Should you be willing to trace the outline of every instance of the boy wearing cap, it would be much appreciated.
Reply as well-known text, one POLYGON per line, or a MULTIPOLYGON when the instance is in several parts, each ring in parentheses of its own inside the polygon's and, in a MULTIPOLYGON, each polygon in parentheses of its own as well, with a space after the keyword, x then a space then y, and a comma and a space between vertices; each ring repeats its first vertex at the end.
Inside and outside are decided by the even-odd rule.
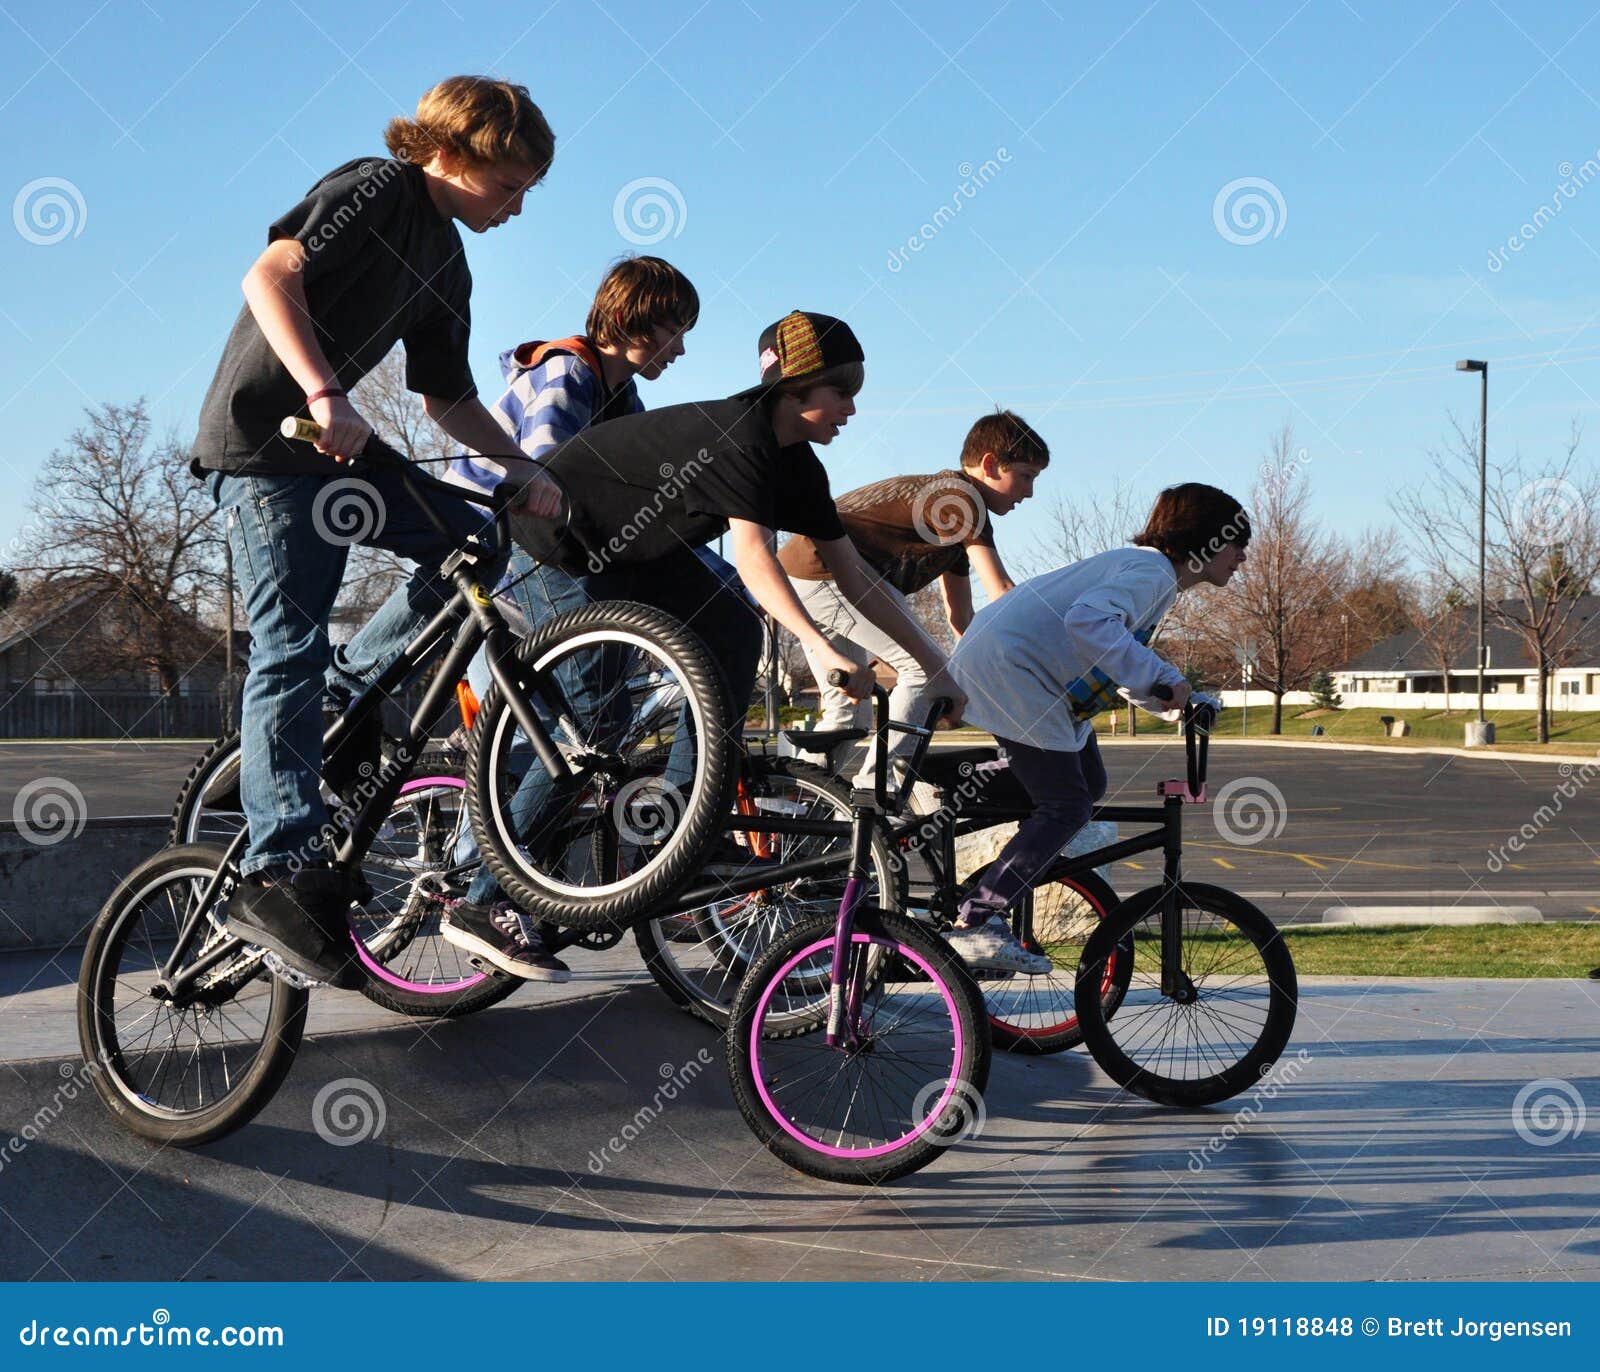
MULTIPOLYGON (((822 671, 844 670, 852 698, 871 691, 872 672, 834 648, 805 610, 772 548, 778 530, 809 536, 840 586, 871 622, 905 648, 929 676, 928 690, 952 699, 955 720, 965 697, 946 673, 946 656, 883 587, 853 547, 834 507, 825 470, 811 445, 831 443, 848 421, 864 378, 864 355, 851 329, 838 318, 796 311, 766 329, 760 338, 761 383, 725 400, 689 403, 617 419, 577 435, 548 454, 544 465, 570 493, 570 528, 534 527, 542 592, 558 610, 602 599, 633 599, 678 616, 702 639, 720 670, 735 719, 742 718, 753 689, 761 645, 760 627, 739 594, 699 560, 695 551, 725 533, 740 577, 757 602, 813 652, 822 671)), ((520 942, 490 919, 497 884, 486 870, 476 878, 466 901, 449 912, 442 930, 448 941, 514 975, 527 975, 516 959, 520 942)), ((512 804, 513 822, 528 833, 551 795, 547 776, 537 767, 527 774, 512 804)))

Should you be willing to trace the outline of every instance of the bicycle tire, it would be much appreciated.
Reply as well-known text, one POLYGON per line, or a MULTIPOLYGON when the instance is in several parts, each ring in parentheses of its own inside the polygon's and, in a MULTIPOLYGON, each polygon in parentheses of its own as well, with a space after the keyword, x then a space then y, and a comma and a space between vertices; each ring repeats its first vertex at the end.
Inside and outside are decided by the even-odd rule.
MULTIPOLYGON (((789 925, 817 913, 837 912, 850 855, 850 837, 769 836, 799 849, 793 858, 820 855, 809 850, 822 844, 841 844, 839 875, 806 878, 668 917, 643 920, 633 928, 636 944, 650 976, 674 1004, 721 1029, 727 1026, 735 991, 761 949, 789 925)), ((821 767, 791 758, 750 756, 746 773, 757 806, 763 798, 762 788, 777 783, 800 795, 808 818, 851 820, 851 788, 821 767)), ((880 831, 871 838, 872 873, 861 897, 866 904, 898 912, 905 908, 905 865, 880 831)))
MULTIPOLYGON (((991 1056, 987 1017, 979 991, 963 963, 935 933, 903 915, 861 907, 851 939, 859 956, 880 955, 870 994, 875 1002, 866 1046, 855 1051, 827 1047, 818 1018, 809 1014, 810 1031, 766 1033, 768 1013, 795 967, 831 960, 837 925, 831 917, 819 917, 796 926, 758 956, 735 998, 725 1044, 734 1097, 747 1124, 769 1151, 796 1170, 827 1181, 879 1185, 919 1170, 981 1124, 991 1056), (911 1054, 882 1049, 879 1041, 891 1031, 924 1031, 930 1043, 911 1054), (852 1124, 868 1062, 885 1062, 884 1084, 852 1124), (794 1089, 806 1081, 823 1090, 816 1106, 803 1106, 794 1089), (882 1099, 887 1087, 914 1093, 907 1107, 882 1099), (836 1085, 843 1080, 849 1101, 840 1120, 840 1101, 828 1106, 836 1085), (876 1141, 863 1130, 875 1108, 884 1138, 876 1141), (834 1082, 819 1080, 829 1065, 835 1065, 834 1082), (787 1061, 809 1064, 788 1072, 787 1061)), ((801 996, 828 998, 825 983, 818 992, 802 990, 801 996)))
MULTIPOLYGON (((410 898, 418 904, 374 929, 371 911, 359 908, 351 915, 360 959, 367 974, 360 991, 367 999, 393 1012, 419 1018, 457 1018, 498 1004, 516 991, 521 982, 496 971, 470 967, 454 948, 447 953, 436 927, 443 908, 430 908, 424 891, 415 890, 410 898), (436 950, 437 978, 428 983, 391 965, 404 947, 392 939, 380 954, 374 947, 374 934, 392 933, 408 919, 411 923, 409 942, 424 939, 436 950), (447 957, 455 964, 453 973, 443 965, 447 957)), ((237 786, 240 739, 237 731, 215 739, 191 768, 180 789, 172 816, 172 843, 228 843, 246 822, 242 811, 208 809, 204 798, 218 784, 237 786)), ((390 816, 399 815, 430 787, 451 780, 465 792, 462 763, 448 752, 436 750, 423 754, 397 796, 390 816)), ((371 885, 382 868, 370 851, 362 866, 371 885)), ((379 890, 372 904, 387 894, 379 890)))
POLYGON ((239 733, 235 731, 218 737, 205 749, 190 769, 181 785, 174 805, 169 832, 169 843, 174 846, 196 843, 225 842, 243 826, 244 816, 240 810, 215 811, 224 826, 213 833, 204 832, 205 794, 217 781, 230 782, 236 789, 239 772, 239 733))
POLYGON ((1186 1005, 1160 994, 1161 906, 1166 887, 1152 887, 1131 896, 1105 918, 1085 946, 1077 980, 1078 1016, 1085 1044, 1102 1070, 1122 1087, 1159 1104, 1188 1107, 1219 1103, 1259 1082, 1278 1059, 1292 1034, 1297 1009, 1297 982, 1291 955, 1272 921, 1248 900, 1222 888, 1180 881, 1177 892, 1185 915, 1184 972, 1195 992, 1186 1005), (1104 977, 1104 963, 1125 941, 1133 950, 1129 988, 1114 1021, 1102 1013, 1093 989, 1104 977), (1219 1042, 1201 1047, 1202 1030, 1211 1032, 1219 1042))
MULTIPOLYGON (((1005 1051, 1033 1056, 1059 1053, 1079 1046, 1083 1040, 1076 1008, 1077 971, 1087 938, 1119 901, 1109 883, 1092 871, 1061 878, 1048 872, 1030 894, 1034 904, 1030 950, 1051 956, 1055 970, 1039 976, 1014 975, 998 981, 978 979, 988 1008, 993 1045, 1005 1051), (1040 897, 1056 895, 1065 903, 1042 915, 1039 908, 1040 897), (1049 932, 1040 928, 1047 923, 1058 926, 1049 932)), ((1100 997, 1105 1018, 1112 1016, 1123 999, 1132 970, 1130 948, 1125 955, 1118 949, 1104 965, 1100 997)))
MULTIPOLYGON (((517 654, 533 703, 562 699, 558 682, 541 692, 540 674, 561 660, 562 650, 610 646, 622 652, 648 652, 672 669, 681 683, 698 745, 694 779, 668 836, 641 868, 610 873, 586 888, 542 869, 521 848, 507 802, 515 721, 497 683, 485 699, 471 733, 467 776, 472 824, 481 855, 507 896, 529 916, 581 932, 599 932, 627 925, 670 900, 703 865, 720 831, 734 775, 733 725, 718 668, 696 636, 678 620, 658 609, 634 602, 606 600, 555 616, 518 643, 517 654)), ((574 848, 589 855, 594 825, 614 823, 609 811, 619 800, 602 789, 588 793, 594 812, 575 836, 574 848)))
POLYGON ((77 1022, 80 1046, 95 1089, 115 1119, 138 1136, 163 1144, 189 1148, 215 1140, 247 1124, 270 1100, 292 1066, 303 1032, 309 994, 259 970, 259 953, 242 950, 236 981, 224 971, 214 982, 219 998, 203 1012, 219 1035, 208 1049, 201 1027, 202 1009, 194 1008, 193 1043, 179 1045, 180 1027, 186 1028, 191 1007, 184 1007, 175 1025, 171 1008, 146 1009, 152 1002, 146 984, 155 982, 155 940, 146 929, 143 947, 152 953, 151 968, 128 973, 129 1014, 143 1010, 145 1020, 164 1014, 172 1031, 158 1064, 148 1064, 163 1022, 154 1023, 141 1045, 124 1044, 117 1023, 118 967, 129 944, 138 958, 134 924, 148 901, 158 918, 163 888, 169 888, 168 910, 178 920, 170 901, 190 902, 222 862, 226 851, 212 845, 185 845, 164 850, 139 865, 121 881, 91 925, 78 977, 77 1022), (226 1032, 239 1029, 240 994, 253 989, 260 1007, 260 1045, 241 1070, 227 1060, 226 1032), (194 1108, 161 1105, 155 1094, 167 1083, 168 1065, 176 1056, 180 1072, 199 1071, 194 1108), (220 1078, 225 1090, 207 1105, 205 1093, 220 1078), (220 1057, 220 1075, 211 1073, 215 1057, 220 1057))

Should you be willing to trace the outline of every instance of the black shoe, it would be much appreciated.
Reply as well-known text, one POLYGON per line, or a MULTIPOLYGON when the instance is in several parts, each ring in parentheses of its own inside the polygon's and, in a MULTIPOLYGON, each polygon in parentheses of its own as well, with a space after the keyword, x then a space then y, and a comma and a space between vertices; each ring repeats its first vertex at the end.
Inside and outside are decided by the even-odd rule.
MULTIPOLYGON (((360 784, 376 776, 382 766, 384 737, 379 709, 374 707, 350 718, 351 728, 323 760, 322 780, 329 789, 359 810, 356 798, 360 784)), ((347 708, 325 703, 323 709, 325 730, 347 714, 347 708)))
POLYGON ((270 950, 301 975, 340 989, 359 989, 364 980, 344 912, 349 903, 320 889, 322 883, 314 879, 302 890, 302 881, 309 873, 292 877, 285 868, 250 874, 234 892, 223 911, 229 932, 249 944, 270 950), (334 937, 335 913, 343 938, 334 937))
POLYGON ((570 967, 549 952, 535 926, 524 924, 514 906, 502 901, 492 906, 477 905, 463 900, 447 903, 447 912, 441 924, 441 934, 446 941, 503 972, 523 979, 558 983, 570 980, 570 967))

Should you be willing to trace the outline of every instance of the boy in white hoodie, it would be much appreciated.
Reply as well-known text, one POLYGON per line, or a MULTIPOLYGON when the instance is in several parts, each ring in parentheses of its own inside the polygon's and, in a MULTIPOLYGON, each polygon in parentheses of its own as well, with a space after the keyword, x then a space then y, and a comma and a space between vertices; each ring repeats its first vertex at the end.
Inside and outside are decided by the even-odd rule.
POLYGON ((1192 694, 1183 673, 1145 646, 1178 593, 1200 583, 1223 587, 1243 562, 1251 531, 1249 519, 1237 500, 1211 485, 1187 483, 1163 490, 1133 546, 1108 551, 1024 583, 977 615, 952 657, 951 672, 967 695, 966 722, 991 731, 1010 762, 1011 772, 1037 806, 984 874, 961 908, 948 941, 970 965, 1039 974, 1052 970, 1049 958, 1025 949, 1010 929, 1005 913, 1091 816, 1107 785, 1090 718, 1116 702, 1120 694, 1150 712, 1175 719, 1192 694), (1155 699, 1153 689, 1165 686, 1171 698, 1155 699))

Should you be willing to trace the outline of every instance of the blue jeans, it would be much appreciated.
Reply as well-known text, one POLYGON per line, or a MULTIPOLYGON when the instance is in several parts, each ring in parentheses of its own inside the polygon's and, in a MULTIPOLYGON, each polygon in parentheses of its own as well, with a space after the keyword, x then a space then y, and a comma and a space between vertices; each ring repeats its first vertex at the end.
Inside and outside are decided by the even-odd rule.
MULTIPOLYGON (((719 670, 736 726, 743 720, 754 685, 763 641, 760 616, 725 562, 700 557, 696 550, 687 549, 646 563, 612 568, 595 575, 575 576, 550 566, 538 567, 513 592, 532 623, 538 625, 560 613, 592 601, 631 600, 661 609, 683 621, 704 643, 719 670)), ((612 692, 611 672, 592 654, 579 663, 563 664, 556 677, 569 706, 590 739, 605 730, 598 716, 612 692)), ((519 834, 533 833, 553 794, 549 776, 531 760, 510 803, 510 817, 519 834)), ((665 781, 685 789, 693 777, 687 729, 680 729, 665 768, 665 781)), ((486 868, 482 868, 468 891, 469 900, 486 904, 499 896, 498 884, 486 868)), ((511 560, 513 577, 533 566, 520 551, 511 560)))
MULTIPOLYGON (((433 497, 434 508, 457 537, 447 542, 407 496, 396 471, 375 466, 359 476, 210 474, 207 488, 223 513, 252 639, 242 703, 240 793, 251 837, 240 867, 245 873, 313 858, 327 816, 320 792, 324 694, 335 704, 347 701, 377 676, 454 591, 438 573, 438 564, 472 532, 494 535, 482 509, 463 500, 433 497), (352 542, 387 550, 419 564, 349 643, 332 651, 327 628, 352 542)), ((479 576, 492 583, 505 563, 500 552, 479 576)))

